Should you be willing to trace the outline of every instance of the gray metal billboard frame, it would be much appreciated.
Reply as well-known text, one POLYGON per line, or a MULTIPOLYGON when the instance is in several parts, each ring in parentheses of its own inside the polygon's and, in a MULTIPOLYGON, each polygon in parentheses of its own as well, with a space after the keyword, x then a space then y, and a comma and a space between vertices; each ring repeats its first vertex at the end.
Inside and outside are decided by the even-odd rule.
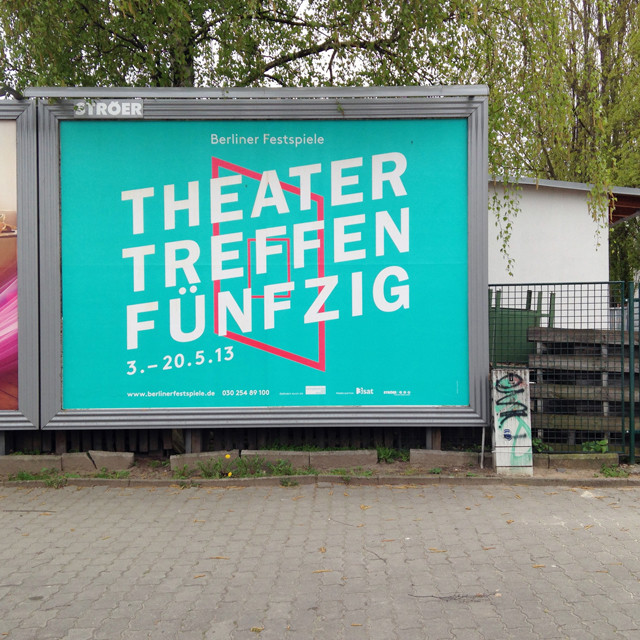
POLYGON ((487 204, 488 92, 486 86, 470 87, 438 87, 278 89, 96 89, 78 88, 29 90, 26 95, 38 99, 41 238, 41 386, 42 429, 64 429, 173 428, 304 426, 448 427, 453 426, 486 426, 488 418, 488 274, 487 204), (142 98, 145 120, 298 120, 429 119, 444 118, 465 119, 468 124, 468 323, 470 402, 468 406, 268 407, 120 409, 66 410, 62 408, 62 323, 61 319, 59 121, 74 118, 74 104, 81 99, 127 99, 142 98))
POLYGON ((36 112, 34 103, 24 101, 1 101, 0 106, 0 120, 14 120, 16 124, 17 152, 18 266, 18 411, 0 410, 0 430, 13 430, 36 429, 39 423, 39 360, 38 251, 37 197, 36 112))

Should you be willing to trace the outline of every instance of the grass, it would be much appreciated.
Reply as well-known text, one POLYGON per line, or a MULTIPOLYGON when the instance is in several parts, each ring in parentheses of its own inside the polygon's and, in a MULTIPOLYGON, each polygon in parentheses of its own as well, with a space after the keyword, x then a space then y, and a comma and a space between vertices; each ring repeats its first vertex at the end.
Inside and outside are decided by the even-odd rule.
POLYGON ((361 467, 350 468, 352 469, 342 468, 338 468, 327 471, 329 475, 335 475, 339 476, 345 484, 350 484, 354 477, 372 477, 374 474, 374 472, 370 470, 366 470, 361 467))
POLYGON ((39 472, 20 471, 14 474, 9 474, 9 481, 40 481, 44 482, 45 486, 53 488, 60 488, 66 485, 69 478, 77 478, 81 476, 76 473, 63 473, 56 469, 48 468, 44 468, 39 472))
POLYGON ((378 462, 384 462, 388 464, 398 461, 405 462, 409 462, 410 453, 408 449, 399 449, 383 446, 377 446, 378 462))
POLYGON ((247 457, 243 458, 212 458, 198 462, 197 466, 203 478, 239 478, 273 476, 312 475, 318 473, 313 469, 295 469, 289 461, 281 459, 274 463, 266 462, 262 457, 247 457))

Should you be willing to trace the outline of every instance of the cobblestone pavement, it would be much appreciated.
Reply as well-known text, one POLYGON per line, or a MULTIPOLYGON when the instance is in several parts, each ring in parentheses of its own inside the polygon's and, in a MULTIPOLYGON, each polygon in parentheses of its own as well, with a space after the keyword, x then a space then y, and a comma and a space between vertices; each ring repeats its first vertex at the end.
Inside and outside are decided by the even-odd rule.
POLYGON ((556 486, 358 486, 321 484, 295 487, 195 488, 156 488, 68 487, 59 489, 0 487, 0 638, 9 640, 170 638, 178 640, 295 639, 466 639, 640 638, 640 487, 571 488, 556 486))

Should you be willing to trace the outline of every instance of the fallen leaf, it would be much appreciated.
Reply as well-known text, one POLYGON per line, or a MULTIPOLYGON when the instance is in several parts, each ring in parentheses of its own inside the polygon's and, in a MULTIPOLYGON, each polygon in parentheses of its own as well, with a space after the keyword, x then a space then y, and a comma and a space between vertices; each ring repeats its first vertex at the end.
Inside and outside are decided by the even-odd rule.
POLYGON ((558 492, 554 492, 556 491, 552 492, 545 492, 546 495, 557 495, 558 492))
POLYGON ((484 497, 488 499, 493 499, 494 497, 493 495, 489 494, 485 494, 485 496, 484 497))
POLYGON ((364 626, 360 623, 352 623, 351 626, 354 627, 359 627, 364 626))
POLYGON ((357 524, 357 528, 360 528, 366 526, 364 525, 366 524, 362 523, 358 525, 357 524))
POLYGON ((106 540, 110 538, 110 536, 105 536, 101 538, 102 540, 106 540))
POLYGON ((515 494, 515 498, 517 499, 521 499, 521 496, 519 494, 515 494))
POLYGON ((264 630, 264 627, 252 627, 250 630, 255 633, 259 633, 264 630))
POLYGON ((372 507, 370 507, 370 506, 362 504, 361 506, 360 504, 360 509, 362 510, 366 510, 372 507))
POLYGON ((510 525, 511 524, 515 521, 513 520, 507 520, 506 523, 510 525))
POLYGON ((206 520, 194 519, 193 523, 202 523, 206 522, 206 520))
POLYGON ((471 507, 465 507, 466 510, 471 510, 471 507))
POLYGON ((535 564, 531 566, 534 568, 545 568, 546 565, 542 564, 535 564))
POLYGON ((395 541, 395 539, 383 539, 382 542, 391 542, 395 541))
POLYGON ((325 547, 321 547, 317 550, 321 553, 326 553, 326 549, 325 547))
POLYGON ((333 570, 323 569, 321 570, 314 570, 312 573, 316 574, 321 573, 333 572, 333 570))
POLYGON ((195 579, 197 579, 205 577, 206 574, 199 574, 192 577, 195 579))
POLYGON ((299 495, 294 497, 291 499, 294 501, 296 501, 303 498, 304 497, 303 495, 299 495))
POLYGON ((343 495, 348 497, 349 495, 349 493, 347 492, 343 492, 343 495))
POLYGON ((585 525, 584 527, 585 529, 589 529, 593 527, 595 525, 590 524, 589 525, 585 525))
POLYGON ((209 557, 209 559, 222 560, 226 560, 230 559, 229 557, 221 556, 211 556, 213 557, 209 557))
POLYGON ((497 547, 491 546, 487 547, 483 547, 483 550, 493 550, 497 547))
POLYGON ((429 551, 433 553, 445 553, 448 551, 446 550, 435 548, 429 548, 429 551))
POLYGON ((49 512, 43 512, 41 513, 40 514, 40 515, 45 516, 50 516, 53 514, 49 512))

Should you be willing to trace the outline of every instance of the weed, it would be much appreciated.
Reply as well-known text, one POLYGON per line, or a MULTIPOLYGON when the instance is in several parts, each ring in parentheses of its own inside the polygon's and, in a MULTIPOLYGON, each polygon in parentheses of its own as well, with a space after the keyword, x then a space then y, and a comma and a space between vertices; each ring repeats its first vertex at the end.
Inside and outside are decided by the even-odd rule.
POLYGON ((177 479, 188 479, 192 473, 187 464, 185 464, 173 471, 173 477, 177 479))
POLYGON ((72 473, 61 474, 58 470, 50 468, 43 468, 40 472, 34 473, 23 471, 18 472, 9 476, 9 481, 32 481, 34 480, 43 481, 46 487, 53 488, 60 488, 66 485, 69 477, 78 477, 78 474, 70 474, 72 473))
POLYGON ((191 480, 181 480, 175 484, 181 489, 183 489, 196 488, 200 486, 200 484, 191 480))
POLYGON ((434 474, 438 475, 442 473, 442 468, 438 467, 434 467, 434 468, 429 469, 428 473, 430 474, 434 474))
POLYGON ((294 487, 299 485, 299 483, 297 480, 290 478, 284 477, 280 479, 280 485, 284 487, 294 487))
POLYGON ((478 477, 478 474, 470 472, 467 472, 466 475, 466 477, 478 477))
POLYGON ((150 468, 155 469, 153 470, 158 469, 163 466, 167 466, 169 463, 169 461, 157 460, 150 460, 149 463, 150 468))
POLYGON ((384 446, 377 446, 378 462, 384 462, 388 464, 396 461, 409 462, 409 450, 403 449, 397 449, 384 446))
POLYGON ((582 451, 589 453, 608 453, 608 439, 601 439, 603 440, 583 442, 582 447, 582 451))
POLYGON ((286 460, 278 459, 275 464, 269 463, 267 465, 267 473, 270 475, 274 475, 285 476, 294 475, 295 472, 292 466, 290 461, 286 460))
POLYGON ((54 475, 44 480, 46 487, 51 488, 57 488, 55 489, 61 488, 66 485, 68 481, 66 476, 54 475))
POLYGON ((629 473, 619 467, 614 465, 608 466, 605 464, 603 464, 600 471, 604 477, 628 477, 629 473))
POLYGON ((266 471, 265 470, 268 466, 264 459, 259 457, 247 457, 243 458, 238 458, 233 461, 232 468, 233 475, 236 475, 240 477, 250 477, 266 475, 266 471))
MULTIPOLYGON (((211 458, 206 460, 198 461, 197 465, 203 478, 211 479, 212 478, 218 478, 222 477, 222 471, 223 461, 215 458, 211 458)), ((181 477, 188 477, 187 474, 181 477)))
POLYGON ((534 453, 549 453, 553 452, 553 448, 549 445, 543 442, 541 438, 536 437, 532 439, 532 447, 534 453))

